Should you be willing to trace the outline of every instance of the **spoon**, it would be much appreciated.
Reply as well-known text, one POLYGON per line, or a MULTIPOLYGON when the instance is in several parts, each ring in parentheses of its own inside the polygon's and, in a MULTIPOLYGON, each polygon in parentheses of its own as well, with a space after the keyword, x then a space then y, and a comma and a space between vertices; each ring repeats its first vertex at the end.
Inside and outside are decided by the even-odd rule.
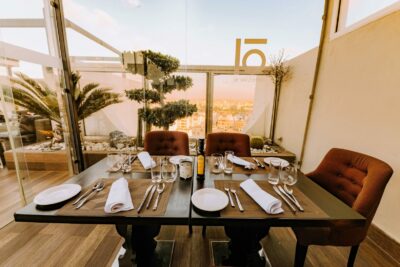
POLYGON ((87 201, 91 199, 91 197, 95 195, 97 193, 101 191, 105 188, 105 186, 103 182, 101 182, 101 185, 94 190, 85 198, 74 208, 77 209, 78 209, 84 205, 87 201))
POLYGON ((287 187, 287 184, 284 184, 284 189, 288 194, 292 194, 293 193, 293 189, 287 187))
POLYGON ((90 193, 97 189, 102 183, 100 180, 99 182, 95 183, 92 188, 92 189, 87 191, 76 200, 71 204, 74 205, 75 205, 90 193))
POLYGON ((161 183, 161 184, 157 185, 157 189, 156 189, 158 194, 155 202, 153 207, 153 211, 157 209, 158 208, 158 204, 159 202, 160 196, 163 192, 165 189, 165 183, 161 183), (161 185, 161 187, 159 186, 161 185))

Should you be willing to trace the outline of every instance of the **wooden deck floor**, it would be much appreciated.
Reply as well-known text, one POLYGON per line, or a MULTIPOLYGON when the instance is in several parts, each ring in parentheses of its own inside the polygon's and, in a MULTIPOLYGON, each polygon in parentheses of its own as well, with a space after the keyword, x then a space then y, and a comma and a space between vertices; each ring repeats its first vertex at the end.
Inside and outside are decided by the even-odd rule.
MULTIPOLYGON (((15 170, 10 170, 6 169, 0 169, 0 228, 13 220, 13 214, 17 209, 21 208, 21 202, 18 183, 15 170)), ((64 181, 68 179, 69 175, 67 171, 29 171, 28 177, 23 182, 26 196, 28 201, 32 199, 39 192, 49 187, 63 183, 64 181)))
MULTIPOLYGON (((117 234, 113 226, 101 225, 71 225, 51 224, 17 223, 13 222, 0 231, 0 266, 94 266, 98 267, 109 266, 115 257, 122 240, 117 234)), ((211 266, 210 257, 210 241, 226 239, 222 227, 207 227, 207 237, 201 236, 201 227, 195 227, 193 235, 189 236, 187 226, 163 226, 159 238, 164 239, 172 239, 176 240, 172 266, 180 267, 191 266, 211 266)), ((273 267, 293 266, 295 240, 293 234, 289 228, 272 228, 268 237, 262 241, 273 267)), ((305 266, 345 266, 349 249, 345 248, 310 246, 305 266)), ((379 249, 379 247, 368 239, 362 243, 355 265, 359 267, 368 267, 383 266, 388 267, 400 265, 379 249)))

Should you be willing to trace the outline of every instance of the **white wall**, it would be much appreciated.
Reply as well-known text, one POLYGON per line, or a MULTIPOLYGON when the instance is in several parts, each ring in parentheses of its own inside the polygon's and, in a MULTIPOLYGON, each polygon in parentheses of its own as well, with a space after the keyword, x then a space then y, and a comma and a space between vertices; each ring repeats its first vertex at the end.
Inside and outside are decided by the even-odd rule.
POLYGON ((333 147, 342 147, 371 155, 386 161, 393 168, 395 172, 387 187, 373 223, 400 243, 400 213, 398 207, 400 203, 400 10, 331 41, 327 40, 322 58, 319 81, 318 81, 314 108, 311 119, 309 138, 306 147, 303 169, 307 171, 314 169, 328 150, 333 147))
POLYGON ((299 56, 288 61, 287 64, 290 68, 291 72, 289 79, 282 84, 281 92, 278 109, 278 116, 275 133, 275 141, 283 147, 292 152, 298 157, 300 156, 303 137, 305 129, 305 122, 307 117, 309 98, 311 92, 318 49, 315 48, 299 56))

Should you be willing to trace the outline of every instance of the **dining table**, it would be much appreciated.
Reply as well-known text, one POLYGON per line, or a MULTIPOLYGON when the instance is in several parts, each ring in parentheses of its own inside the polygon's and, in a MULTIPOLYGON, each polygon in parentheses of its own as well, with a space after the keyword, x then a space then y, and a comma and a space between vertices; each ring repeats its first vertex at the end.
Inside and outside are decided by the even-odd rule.
MULTIPOLYGON (((81 193, 75 198, 59 203, 53 205, 39 206, 32 202, 14 213, 14 221, 21 222, 56 223, 79 224, 108 224, 115 225, 118 233, 125 239, 124 247, 131 253, 126 253, 125 257, 131 257, 135 254, 137 262, 141 257, 144 262, 141 266, 147 266, 151 263, 146 262, 155 250, 154 238, 158 233, 159 225, 188 225, 190 220, 189 216, 191 207, 190 201, 192 190, 192 185, 193 179, 184 180, 179 178, 173 183, 167 184, 170 186, 168 198, 163 208, 162 212, 152 212, 155 195, 149 210, 143 208, 143 212, 137 214, 137 209, 144 195, 144 191, 140 192, 139 201, 135 201, 135 196, 133 199, 134 211, 122 212, 111 214, 104 213, 105 198, 96 202, 96 200, 90 200, 80 209, 75 211, 71 203, 78 197, 93 186, 100 179, 106 182, 106 186, 105 190, 110 187, 111 182, 121 177, 125 177, 130 184, 129 188, 131 189, 131 183, 141 183, 145 182, 146 189, 151 182, 151 175, 150 170, 144 170, 138 159, 133 162, 131 171, 127 173, 118 172, 109 172, 110 167, 105 158, 78 174, 71 177, 63 184, 79 184, 82 188, 81 193), (139 250, 129 251, 135 249, 131 237, 132 232, 137 235, 146 235, 139 238, 141 243, 139 250), (128 226, 132 226, 132 231, 128 231, 128 226), (139 255, 141 250, 144 255, 139 255), (144 244, 148 245, 146 248, 144 244)), ((162 200, 167 198, 165 191, 161 196, 160 204, 162 207, 162 200)), ((119 260, 125 262, 130 261, 130 259, 119 260)), ((104 192, 105 197, 108 192, 104 192)))
MULTIPOLYGON (((171 184, 163 212, 153 213, 122 212, 114 214, 109 214, 99 211, 104 208, 104 202, 100 201, 79 212, 74 213, 71 208, 71 200, 48 206, 41 206, 31 203, 15 212, 14 217, 16 222, 60 223, 83 224, 109 224, 116 225, 117 232, 125 238, 125 247, 129 248, 127 225, 134 227, 156 227, 161 225, 218 226, 224 226, 226 231, 231 240, 240 239, 242 235, 228 234, 236 230, 243 231, 247 229, 267 229, 271 227, 328 227, 335 223, 340 222, 355 226, 361 226, 366 223, 365 218, 299 171, 298 176, 298 182, 293 186, 294 194, 304 207, 304 212, 294 212, 283 202, 283 213, 273 215, 265 213, 240 187, 240 183, 248 179, 252 179, 265 190, 276 198, 281 198, 273 192, 272 187, 267 180, 269 169, 259 167, 254 170, 250 170, 235 165, 231 174, 220 173, 216 174, 212 172, 207 157, 204 179, 196 179, 196 158, 193 156, 193 178, 184 180, 179 178, 171 184), (216 188, 224 192, 224 187, 235 188, 245 211, 239 211, 237 207, 233 208, 229 205, 220 211, 203 211, 195 207, 192 203, 191 198, 194 192, 206 188, 216 188), (94 213, 90 208, 96 209, 94 213)), ((111 182, 120 177, 125 177, 130 183, 151 181, 151 175, 149 171, 140 168, 140 161, 136 160, 130 173, 114 172, 108 172, 109 166, 106 159, 104 159, 64 182, 70 184, 79 184, 83 189, 81 193, 92 187, 94 183, 100 179, 111 182)), ((265 231, 261 230, 260 235, 255 234, 253 239, 236 240, 244 244, 253 242, 259 242, 264 235, 265 231)), ((154 231, 144 238, 153 240, 158 231, 154 231)), ((139 204, 134 202, 135 209, 139 204)), ((263 157, 257 158, 262 161, 263 157)))

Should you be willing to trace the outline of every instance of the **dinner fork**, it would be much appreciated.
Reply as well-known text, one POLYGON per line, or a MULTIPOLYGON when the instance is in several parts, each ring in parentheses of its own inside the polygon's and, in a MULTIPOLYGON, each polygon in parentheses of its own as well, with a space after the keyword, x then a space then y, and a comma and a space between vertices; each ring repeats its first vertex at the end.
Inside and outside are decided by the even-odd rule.
POLYGON ((98 187, 93 191, 85 198, 76 206, 75 205, 75 209, 79 209, 81 207, 97 193, 101 191, 105 188, 105 185, 103 181, 99 187, 98 187))
POLYGON ((92 188, 88 190, 82 195, 72 203, 72 205, 76 205, 79 202, 85 197, 95 190, 99 187, 100 187, 102 183, 103 182, 99 181, 98 182, 94 184, 92 188))

